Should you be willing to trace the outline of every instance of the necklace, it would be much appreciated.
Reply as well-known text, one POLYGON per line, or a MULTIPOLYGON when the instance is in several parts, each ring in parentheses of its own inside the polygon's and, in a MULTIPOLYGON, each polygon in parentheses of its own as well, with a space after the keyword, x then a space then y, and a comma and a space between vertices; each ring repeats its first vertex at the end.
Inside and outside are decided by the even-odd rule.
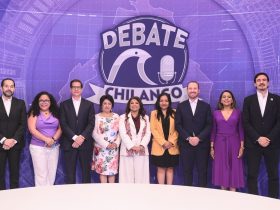
POLYGON ((44 111, 46 112, 43 112, 45 116, 46 114, 46 116, 50 114, 50 112, 49 111, 44 111))

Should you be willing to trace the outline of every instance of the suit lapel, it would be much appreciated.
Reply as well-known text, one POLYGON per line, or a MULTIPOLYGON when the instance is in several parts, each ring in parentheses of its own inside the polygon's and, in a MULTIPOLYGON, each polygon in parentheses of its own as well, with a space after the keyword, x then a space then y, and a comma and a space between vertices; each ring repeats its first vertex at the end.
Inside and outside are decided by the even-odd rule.
MULTIPOLYGON (((9 117, 6 111, 2 97, 1 96, 0 105, 0 110, 2 110, 2 111, 5 116, 5 117, 9 118, 9 117)), ((13 104, 14 99, 12 97, 11 107, 10 114, 10 116, 12 112, 12 108, 14 103, 13 104)))
MULTIPOLYGON (((69 101, 69 110, 70 108, 69 112, 72 113, 73 113, 74 119, 77 118, 77 117, 74 105, 72 97, 69 101)), ((80 111, 80 108, 79 109, 80 111)))
POLYGON ((137 137, 141 139, 142 135, 145 125, 145 121, 141 116, 140 118, 140 127, 139 131, 137 135, 137 137))
POLYGON ((172 127, 173 129, 174 126, 174 122, 175 124, 174 120, 175 119, 170 116, 169 117, 169 123, 170 121, 169 131, 169 136, 172 132, 173 133, 172 127))
POLYGON ((192 112, 191 105, 190 106, 190 102, 191 101, 187 100, 186 105, 186 111, 190 113, 187 114, 191 114, 189 115, 194 116, 192 112))
POLYGON ((265 117, 267 114, 268 112, 269 114, 270 110, 272 107, 274 100, 273 95, 269 93, 268 94, 268 95, 265 108, 263 117, 265 117))
POLYGON ((81 98, 81 101, 78 112, 78 116, 77 117, 81 115, 82 109, 83 111, 84 100, 85 99, 81 98))
MULTIPOLYGON (((174 127, 174 122, 175 124, 174 120, 175 119, 170 116, 169 117, 169 124, 170 122, 169 129, 169 134, 173 132, 172 128, 174 127)), ((162 120, 161 117, 159 121, 157 121, 158 123, 158 131, 162 133, 161 134, 163 137, 164 135, 162 124, 162 120)))
POLYGON ((11 105, 11 107, 9 116, 10 116, 14 113, 17 114, 19 113, 15 113, 16 111, 15 110, 16 106, 16 102, 14 98, 12 98, 11 105))
POLYGON ((158 129, 161 133, 162 134, 163 134, 162 121, 161 116, 158 122, 157 120, 158 124, 158 128, 160 129, 158 129))
POLYGON ((7 117, 8 117, 5 109, 2 97, 1 96, 0 103, 0 108, 1 116, 2 114, 5 115, 7 117))
POLYGON ((255 94, 253 98, 253 104, 255 104, 254 108, 255 106, 255 109, 256 112, 255 112, 258 116, 259 114, 260 119, 261 118, 263 117, 261 113, 260 104, 259 103, 257 94, 255 94))
POLYGON ((134 125, 134 121, 133 121, 131 113, 128 114, 128 119, 131 133, 132 139, 135 139, 137 135, 136 133, 136 129, 134 125))
POLYGON ((198 98, 196 107, 195 112, 193 115, 195 117, 197 114, 200 107, 200 100, 198 98))

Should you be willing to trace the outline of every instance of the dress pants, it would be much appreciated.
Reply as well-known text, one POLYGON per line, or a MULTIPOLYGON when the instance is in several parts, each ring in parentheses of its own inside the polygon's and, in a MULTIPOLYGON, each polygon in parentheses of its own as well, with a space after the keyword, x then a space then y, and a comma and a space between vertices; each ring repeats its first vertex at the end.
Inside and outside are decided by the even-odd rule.
POLYGON ((122 156, 121 154, 120 158, 119 171, 119 183, 139 183, 143 184, 146 183, 150 183, 149 174, 149 157, 148 155, 144 156, 137 156, 139 155, 131 156, 122 156))
POLYGON ((201 187, 206 187, 207 185, 207 173, 209 154, 209 149, 207 146, 206 148, 197 146, 195 147, 181 149, 181 155, 183 166, 184 181, 184 185, 188 186, 192 186, 193 184, 193 175, 194 169, 196 166, 198 177, 198 186, 201 187))
POLYGON ((91 183, 91 167, 93 150, 92 149, 88 150, 82 150, 75 148, 71 148, 67 150, 64 150, 64 159, 65 171, 66 181, 65 179, 66 184, 75 184, 76 182, 76 167, 77 161, 79 158, 80 167, 81 165, 82 178, 81 182, 84 183, 91 183))
POLYGON ((34 145, 31 144, 30 147, 29 147, 33 165, 35 178, 35 186, 49 186, 53 185, 55 181, 58 162, 59 154, 59 145, 56 146, 51 148, 34 145))
POLYGON ((248 174, 247 178, 248 190, 249 193, 258 195, 259 194, 258 189, 258 181, 259 169, 262 156, 263 158, 264 156, 264 162, 265 164, 268 177, 268 196, 274 198, 278 198, 279 196, 279 174, 278 170, 279 160, 279 149, 272 149, 266 148, 256 147, 254 148, 247 148, 246 150, 247 160, 248 174))
POLYGON ((10 189, 18 188, 19 186, 19 167, 21 150, 11 148, 10 150, 1 150, 0 153, 0 190, 2 190, 6 189, 5 177, 6 165, 7 159, 9 164, 10 180, 10 189))

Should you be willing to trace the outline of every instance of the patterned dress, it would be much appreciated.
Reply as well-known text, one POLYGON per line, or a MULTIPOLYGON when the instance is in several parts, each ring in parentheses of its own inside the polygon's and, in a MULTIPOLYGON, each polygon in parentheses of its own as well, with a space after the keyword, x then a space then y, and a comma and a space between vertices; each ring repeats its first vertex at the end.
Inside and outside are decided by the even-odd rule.
POLYGON ((114 175, 118 173, 119 150, 120 139, 118 131, 119 129, 119 114, 113 113, 112 117, 104 117, 99 114, 96 115, 95 127, 93 133, 93 137, 95 140, 93 164, 94 164, 94 168, 98 174, 107 175, 114 175), (115 149, 107 149, 108 143, 116 143, 118 147, 115 149))

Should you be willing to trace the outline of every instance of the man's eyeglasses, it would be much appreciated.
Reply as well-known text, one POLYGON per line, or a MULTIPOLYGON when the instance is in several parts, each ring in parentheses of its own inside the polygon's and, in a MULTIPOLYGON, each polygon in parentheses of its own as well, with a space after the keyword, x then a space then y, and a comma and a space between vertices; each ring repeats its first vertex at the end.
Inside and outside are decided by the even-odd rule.
POLYGON ((75 90, 79 90, 82 89, 81 86, 72 86, 71 89, 75 90))

